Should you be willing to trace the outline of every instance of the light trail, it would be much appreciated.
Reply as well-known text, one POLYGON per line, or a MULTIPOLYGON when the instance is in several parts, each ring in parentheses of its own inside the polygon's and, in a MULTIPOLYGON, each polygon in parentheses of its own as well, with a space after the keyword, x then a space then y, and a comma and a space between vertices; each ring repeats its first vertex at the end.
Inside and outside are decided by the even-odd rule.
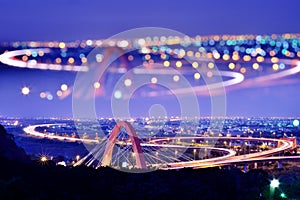
POLYGON ((27 68, 45 70, 51 70, 58 71, 62 70, 67 71, 88 71, 88 67, 86 66, 66 65, 53 64, 41 63, 37 63, 36 60, 30 60, 26 62, 21 60, 15 59, 14 57, 28 54, 32 54, 34 52, 38 52, 49 53, 52 51, 48 48, 39 48, 37 49, 31 49, 17 50, 6 52, 0 55, 0 61, 5 64, 16 67, 23 68, 27 68))
MULTIPOLYGON (((244 81, 244 75, 240 74, 242 73, 227 71, 211 71, 213 75, 217 76, 221 76, 232 77, 233 79, 216 83, 209 84, 201 86, 196 86, 191 88, 197 93, 200 93, 209 90, 215 90, 220 88, 224 88, 230 86, 238 84, 244 81)), ((179 88, 172 91, 174 92, 184 94, 182 93, 186 93, 191 90, 189 88, 188 90, 183 88, 184 89, 179 88)))
MULTIPOLYGON (((237 72, 213 70, 211 71, 213 76, 222 76, 234 78, 226 81, 224 81, 218 82, 205 85, 197 86, 192 87, 192 88, 196 93, 200 93, 209 90, 214 90, 234 85, 238 84, 244 81, 244 75, 240 73, 237 72)), ((177 75, 186 74, 196 71, 185 70, 187 71, 180 70, 180 74, 176 71, 165 69, 154 69, 148 70, 150 69, 144 69, 137 68, 133 69, 134 74, 162 75, 160 74, 169 75, 177 75)), ((180 94, 188 94, 191 92, 191 88, 180 88, 176 89, 172 89, 172 92, 168 91, 163 93, 161 92, 153 92, 152 94, 153 96, 153 93, 156 93, 156 95, 172 95, 173 93, 180 94)))
MULTIPOLYGON (((229 71, 225 71, 211 70, 212 76, 227 77, 231 77, 232 79, 225 81, 220 80, 219 82, 215 83, 207 83, 206 85, 194 86, 190 88, 178 88, 171 91, 154 91, 149 94, 149 96, 172 95, 175 93, 178 94, 190 94, 192 88, 196 94, 208 94, 208 91, 211 95, 214 94, 222 93, 221 89, 231 86, 238 85, 241 87, 247 87, 255 85, 260 85, 269 81, 283 78, 292 75, 296 74, 300 72, 300 63, 298 60, 296 67, 289 69, 284 70, 274 73, 255 78, 249 78, 245 79, 244 75, 238 72, 229 71)), ((0 61, 5 64, 16 67, 23 68, 27 68, 45 70, 64 71, 87 72, 89 69, 89 67, 84 65, 79 66, 77 65, 63 65, 57 64, 39 63, 34 59, 26 61, 21 60, 14 58, 17 56, 28 55, 39 52, 48 53, 52 52, 50 48, 37 48, 33 49, 15 50, 6 52, 0 55, 0 61)), ((135 74, 162 75, 171 75, 175 73, 165 69, 142 69, 134 68, 133 70, 135 74)), ((289 59, 280 59, 280 62, 287 65, 293 65, 296 61, 289 59)), ((119 70, 122 68, 118 68, 118 70, 116 71, 107 70, 111 73, 127 73, 123 70, 119 70)), ((182 73, 182 74, 191 73, 193 70, 187 70, 181 69, 179 74, 182 73)), ((263 63, 270 63, 267 60, 263 63)))
MULTIPOLYGON (((254 85, 252 84, 258 85, 265 82, 282 78, 296 74, 300 72, 300 62, 298 61, 296 66, 291 68, 283 71, 277 72, 273 74, 266 75, 259 77, 245 80, 243 83, 245 85, 254 85)), ((283 63, 288 64, 293 64, 289 61, 291 60, 283 60, 283 63)))
POLYGON ((47 127, 55 125, 59 125, 57 124, 37 124, 39 125, 34 125, 26 127, 23 129, 25 133, 26 133, 33 136, 38 137, 50 139, 55 139, 63 141, 72 142, 78 142, 93 143, 98 144, 99 142, 99 140, 93 139, 80 138, 76 138, 61 136, 49 134, 42 133, 35 130, 38 127, 43 127, 47 126, 47 127))
MULTIPOLYGON (((259 138, 229 137, 180 137, 176 138, 170 138, 175 140, 178 139, 182 140, 185 139, 219 139, 224 140, 229 139, 233 140, 262 141, 273 142, 277 142, 281 145, 278 147, 270 150, 254 153, 237 156, 230 156, 228 159, 210 160, 193 161, 187 162, 181 162, 169 163, 167 167, 162 167, 162 169, 170 169, 191 168, 203 168, 219 166, 228 165, 236 162, 237 161, 246 161, 250 159, 265 157, 279 153, 293 148, 295 146, 294 145, 293 141, 288 141, 281 139, 263 138, 259 138)), ((152 142, 158 142, 164 141, 169 139, 158 139, 156 140, 152 140, 152 142)))
POLYGON ((270 157, 254 158, 241 160, 237 160, 233 161, 233 160, 224 161, 216 163, 211 164, 213 165, 203 166, 199 166, 192 168, 194 169, 198 169, 210 167, 227 166, 225 165, 242 164, 253 163, 262 162, 266 162, 283 161, 295 161, 299 162, 300 160, 300 156, 279 156, 275 157, 270 157))

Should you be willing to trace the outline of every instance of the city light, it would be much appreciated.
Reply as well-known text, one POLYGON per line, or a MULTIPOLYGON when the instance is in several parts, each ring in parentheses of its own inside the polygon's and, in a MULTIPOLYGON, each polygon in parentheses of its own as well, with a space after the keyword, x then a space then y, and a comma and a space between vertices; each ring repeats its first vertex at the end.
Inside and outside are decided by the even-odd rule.
POLYGON ((59 47, 63 49, 64 47, 65 49, 66 45, 64 42, 60 42, 59 45, 59 47))
POLYGON ((298 127, 300 122, 298 122, 300 121, 296 119, 294 120, 293 121, 293 125, 294 127, 298 127))
POLYGON ((48 160, 46 156, 41 156, 40 159, 41 162, 46 162, 48 160))
POLYGON ((66 162, 65 161, 61 161, 56 164, 62 166, 66 167, 66 162))

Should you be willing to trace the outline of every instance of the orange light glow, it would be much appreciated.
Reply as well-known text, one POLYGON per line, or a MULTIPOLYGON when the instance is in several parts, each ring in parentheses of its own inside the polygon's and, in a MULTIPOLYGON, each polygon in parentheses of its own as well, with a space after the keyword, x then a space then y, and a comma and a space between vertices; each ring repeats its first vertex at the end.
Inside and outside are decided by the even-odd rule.
POLYGON ((243 60, 247 62, 251 60, 251 57, 249 55, 245 55, 243 58, 243 60))
POLYGON ((231 57, 227 54, 225 54, 222 56, 223 60, 229 60, 230 58, 231 57))
POLYGON ((280 60, 276 57, 272 57, 271 60, 272 63, 278 63, 279 61, 280 60))
POLYGON ((246 74, 246 70, 247 71, 245 67, 242 67, 240 70, 240 72, 244 74, 245 72, 246 74))

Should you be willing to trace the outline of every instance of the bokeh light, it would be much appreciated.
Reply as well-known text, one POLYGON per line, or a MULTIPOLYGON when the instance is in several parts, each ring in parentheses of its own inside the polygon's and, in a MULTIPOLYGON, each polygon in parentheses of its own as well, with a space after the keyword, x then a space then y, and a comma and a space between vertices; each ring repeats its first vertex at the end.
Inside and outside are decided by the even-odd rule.
POLYGON ((209 62, 208 64, 208 68, 211 69, 213 69, 215 65, 214 64, 213 62, 209 62))
POLYGON ((274 71, 277 71, 279 69, 279 65, 277 64, 273 64, 272 67, 274 71))
POLYGON ((259 68, 259 64, 258 63, 254 63, 252 66, 254 70, 260 69, 259 68))
POLYGON ((126 79, 124 80, 124 84, 127 88, 128 87, 132 85, 132 80, 130 79, 126 79))
POLYGON ((31 92, 30 91, 29 87, 26 86, 22 88, 21 91, 23 95, 27 95, 31 92))
POLYGON ((41 92, 40 94, 40 98, 42 98, 42 99, 46 98, 46 93, 45 92, 41 92))
POLYGON ((181 78, 177 75, 175 75, 174 74, 173 79, 174 82, 178 82, 180 79, 181 78))
POLYGON ((48 93, 46 97, 49 101, 53 100, 53 95, 49 93, 48 93))
POLYGON ((182 66, 182 62, 181 61, 177 61, 176 63, 176 67, 179 68, 183 67, 182 66))
POLYGON ((45 162, 49 159, 45 156, 41 156, 40 159, 41 162, 45 162))
POLYGON ((194 75, 194 79, 197 80, 199 80, 201 76, 200 73, 196 72, 194 75))
POLYGON ((170 66, 170 62, 168 61, 164 61, 163 64, 165 67, 169 67, 170 66))
POLYGON ((293 121, 293 126, 298 127, 300 122, 298 122, 300 121, 296 119, 294 120, 293 121))
POLYGON ((122 92, 118 90, 117 89, 114 93, 114 97, 117 99, 121 99, 122 97, 122 92))
POLYGON ((58 97, 61 97, 63 94, 64 93, 60 90, 59 89, 56 93, 58 97))
POLYGON ((240 72, 244 74, 245 72, 246 74, 246 70, 247 71, 245 67, 242 67, 240 70, 240 72))
POLYGON ((93 86, 95 89, 99 89, 101 85, 100 84, 99 82, 94 82, 93 86))
POLYGON ((198 68, 198 64, 199 65, 197 62, 193 62, 192 65, 193 68, 198 68))
POLYGON ((152 84, 156 84, 158 81, 159 80, 155 77, 153 77, 152 76, 151 81, 152 84))
POLYGON ((60 42, 59 45, 60 48, 62 49, 66 47, 66 44, 64 42, 60 42))
POLYGON ((228 68, 229 66, 229 69, 233 70, 235 68, 235 64, 233 63, 229 63, 228 68))
POLYGON ((68 88, 67 84, 62 84, 61 86, 61 90, 64 91, 66 91, 68 88))

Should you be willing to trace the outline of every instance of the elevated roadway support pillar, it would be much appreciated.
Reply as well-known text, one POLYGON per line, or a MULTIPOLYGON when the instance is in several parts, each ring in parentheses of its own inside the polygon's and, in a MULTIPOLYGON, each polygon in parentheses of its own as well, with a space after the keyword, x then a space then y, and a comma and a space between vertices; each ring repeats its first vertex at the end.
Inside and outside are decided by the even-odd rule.
POLYGON ((244 167, 243 172, 246 173, 248 169, 248 164, 244 164, 244 167))
POLYGON ((278 165, 278 169, 282 169, 282 161, 278 160, 280 161, 277 161, 278 165))
POLYGON ((254 164, 254 169, 258 169, 257 168, 258 165, 256 161, 254 164))

